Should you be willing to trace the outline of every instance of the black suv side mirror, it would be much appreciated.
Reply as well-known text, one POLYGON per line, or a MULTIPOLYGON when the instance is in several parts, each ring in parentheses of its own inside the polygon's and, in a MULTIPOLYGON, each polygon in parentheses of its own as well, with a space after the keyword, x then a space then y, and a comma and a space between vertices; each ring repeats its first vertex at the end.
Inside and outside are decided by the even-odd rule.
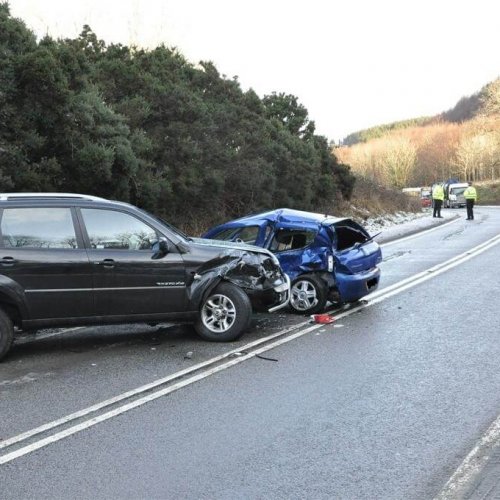
POLYGON ((163 257, 170 252, 170 245, 168 241, 165 237, 160 237, 159 240, 154 243, 152 247, 153 253, 152 259, 159 259, 163 257))

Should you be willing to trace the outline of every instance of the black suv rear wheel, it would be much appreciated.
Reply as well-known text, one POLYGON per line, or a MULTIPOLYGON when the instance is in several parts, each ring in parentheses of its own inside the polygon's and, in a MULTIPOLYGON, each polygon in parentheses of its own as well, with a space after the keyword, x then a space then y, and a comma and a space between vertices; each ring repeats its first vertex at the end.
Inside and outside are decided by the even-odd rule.
POLYGON ((10 348, 13 340, 13 325, 11 320, 9 316, 0 308, 0 360, 3 358, 10 348))
POLYGON ((199 317, 195 325, 195 328, 199 336, 206 340, 223 342, 235 340, 241 336, 249 324, 251 319, 252 309, 251 303, 248 297, 244 291, 238 287, 229 283, 220 283, 209 295, 204 301, 201 307, 199 317))

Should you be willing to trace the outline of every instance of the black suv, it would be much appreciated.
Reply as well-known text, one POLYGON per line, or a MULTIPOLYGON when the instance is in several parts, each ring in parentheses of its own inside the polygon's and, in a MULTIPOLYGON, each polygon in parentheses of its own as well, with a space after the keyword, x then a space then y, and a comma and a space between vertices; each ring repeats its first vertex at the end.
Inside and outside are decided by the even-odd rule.
POLYGON ((22 331, 51 327, 78 325, 142 322, 152 323, 169 320, 193 322, 198 333, 204 339, 214 341, 230 341, 239 337, 250 324, 253 307, 273 311, 286 306, 289 299, 289 278, 281 271, 278 261, 269 251, 248 245, 188 237, 166 222, 132 205, 85 195, 57 193, 0 193, 0 359, 6 354, 12 343, 15 327, 22 331))

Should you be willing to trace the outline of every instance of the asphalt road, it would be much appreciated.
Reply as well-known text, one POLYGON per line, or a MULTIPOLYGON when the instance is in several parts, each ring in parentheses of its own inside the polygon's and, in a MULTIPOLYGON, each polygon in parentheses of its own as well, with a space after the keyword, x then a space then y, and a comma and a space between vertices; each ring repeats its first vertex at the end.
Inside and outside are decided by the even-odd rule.
MULTIPOLYGON (((498 326, 500 244, 444 272, 429 273, 431 279, 321 327, 263 354, 267 359, 253 357, 151 401, 0 465, 1 498, 264 498, 434 498, 500 412, 500 384, 498 326)), ((0 441, 7 439, 128 391, 244 346, 305 320, 292 314, 257 315, 252 330, 237 343, 211 344, 199 341, 188 327, 149 327, 144 325, 78 329, 57 336, 20 342, 0 367, 0 441)), ((382 288, 387 288, 467 251, 500 234, 500 209, 476 207, 476 221, 459 220, 383 247, 382 288)), ((75 423, 89 422, 84 416, 75 423)), ((41 441, 33 437, 30 446, 41 441)))

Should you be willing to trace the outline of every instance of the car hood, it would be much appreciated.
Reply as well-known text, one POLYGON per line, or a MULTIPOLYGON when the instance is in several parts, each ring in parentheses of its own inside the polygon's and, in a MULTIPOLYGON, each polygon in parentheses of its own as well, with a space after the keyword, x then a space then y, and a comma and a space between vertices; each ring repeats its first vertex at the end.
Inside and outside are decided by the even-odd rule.
POLYGON ((226 249, 230 249, 241 250, 256 253, 264 254, 270 256, 275 256, 269 250, 256 246, 242 243, 220 240, 202 238, 198 238, 192 237, 191 241, 196 244, 220 249, 222 250, 226 249))

